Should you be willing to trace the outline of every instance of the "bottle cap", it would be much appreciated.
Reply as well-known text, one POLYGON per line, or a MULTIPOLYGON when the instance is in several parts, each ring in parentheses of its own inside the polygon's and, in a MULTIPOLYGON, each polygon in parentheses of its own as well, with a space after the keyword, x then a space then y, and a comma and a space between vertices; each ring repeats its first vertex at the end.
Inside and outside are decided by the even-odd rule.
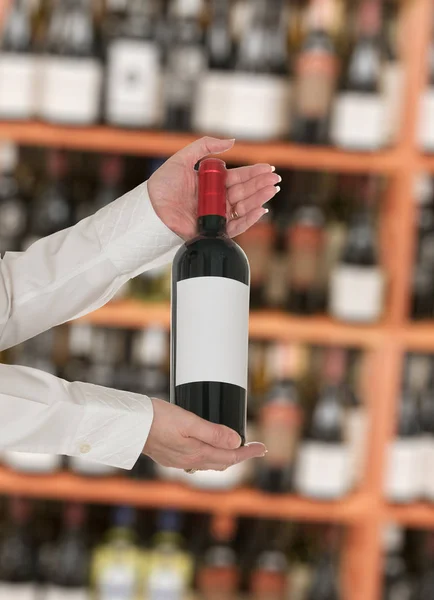
POLYGON ((202 161, 199 166, 198 179, 198 194, 199 198, 198 217, 210 215, 214 215, 226 217, 226 189, 227 171, 225 162, 219 159, 210 158, 202 161))

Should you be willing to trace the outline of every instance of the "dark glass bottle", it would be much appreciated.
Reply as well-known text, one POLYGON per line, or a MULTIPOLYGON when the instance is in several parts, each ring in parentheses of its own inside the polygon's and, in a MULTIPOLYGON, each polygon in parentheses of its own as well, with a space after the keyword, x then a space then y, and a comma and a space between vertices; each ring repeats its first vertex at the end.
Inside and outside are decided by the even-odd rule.
POLYGON ((233 68, 234 50, 234 45, 231 32, 230 23, 230 12, 231 4, 230 0, 213 0, 212 4, 211 21, 206 34, 206 44, 208 55, 208 65, 211 70, 226 70, 233 68))
POLYGON ((85 533, 86 521, 86 512, 84 506, 70 504, 64 507, 63 524, 63 530, 52 548, 52 558, 50 562, 50 571, 48 575, 48 583, 44 598, 48 600, 56 600, 61 597, 71 595, 75 598, 85 600, 89 582, 89 565, 90 555, 85 533))
POLYGON ((206 65, 206 53, 203 41, 203 33, 200 21, 202 6, 201 0, 191 2, 184 0, 173 0, 171 6, 171 43, 167 57, 165 95, 166 116, 165 120, 167 129, 186 131, 190 130, 192 125, 192 111, 197 85, 206 65))
POLYGON ((23 0, 17 0, 12 2, 0 36, 0 117, 12 119, 27 119, 32 117, 35 107, 36 85, 36 64, 32 55, 33 49, 32 10, 29 4, 23 0))
POLYGON ((201 162, 199 170, 198 236, 183 245, 174 259, 172 271, 172 369, 171 400, 177 405, 213 422, 223 424, 237 431, 245 442, 248 338, 249 292, 250 275, 248 261, 243 251, 226 235, 226 164, 218 159, 207 159, 201 162))
POLYGON ((55 233, 60 230, 70 227, 74 222, 74 214, 67 180, 68 164, 65 154, 61 151, 53 150, 48 153, 47 162, 47 179, 30 203, 30 208, 29 231, 25 241, 27 247, 39 239, 55 233))
POLYGON ((27 224, 27 207, 22 196, 19 183, 15 174, 18 162, 18 150, 14 145, 6 143, 0 144, 0 255, 7 251, 18 251, 22 249, 23 236, 25 232, 27 224))
MULTIPOLYGON (((333 546, 329 547, 326 546, 320 554, 314 569, 313 580, 307 594, 307 600, 339 600, 341 596, 338 583, 339 579, 336 564, 336 550, 333 546)), ((333 533, 325 537, 330 539, 330 535, 334 537, 337 534, 333 533)))
POLYGON ((434 213, 433 190, 433 180, 429 177, 421 177, 416 194, 418 202, 417 223, 417 240, 416 263, 413 270, 412 292, 413 292, 411 312, 414 319, 425 319, 433 317, 434 307, 434 278, 432 274, 434 266, 434 213))
POLYGON ((338 70, 337 58, 333 40, 328 30, 327 15, 327 0, 312 0, 308 9, 308 32, 302 46, 296 62, 294 114, 292 126, 292 138, 299 143, 308 144, 324 144, 328 143, 329 119, 330 110, 335 90, 338 70))
POLYGON ((32 510, 29 502, 19 498, 10 498, 8 505, 8 524, 0 543, 0 587, 2 598, 22 598, 26 600, 36 600, 37 596, 36 581, 36 566, 37 562, 34 540, 31 533, 32 510))

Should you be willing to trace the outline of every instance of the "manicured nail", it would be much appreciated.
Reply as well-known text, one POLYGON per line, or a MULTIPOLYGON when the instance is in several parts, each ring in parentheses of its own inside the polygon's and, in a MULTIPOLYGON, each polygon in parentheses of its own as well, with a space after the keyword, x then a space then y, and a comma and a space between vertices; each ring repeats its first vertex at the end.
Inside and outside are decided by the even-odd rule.
POLYGON ((265 208, 263 212, 264 215, 268 213, 269 213, 269 209, 267 208, 265 208))
POLYGON ((278 182, 279 184, 282 180, 282 177, 278 175, 278 182))
POLYGON ((275 186, 276 194, 281 191, 281 190, 280 186, 275 186))
POLYGON ((271 166, 271 171, 274 172, 275 172, 276 168, 275 166, 271 166))

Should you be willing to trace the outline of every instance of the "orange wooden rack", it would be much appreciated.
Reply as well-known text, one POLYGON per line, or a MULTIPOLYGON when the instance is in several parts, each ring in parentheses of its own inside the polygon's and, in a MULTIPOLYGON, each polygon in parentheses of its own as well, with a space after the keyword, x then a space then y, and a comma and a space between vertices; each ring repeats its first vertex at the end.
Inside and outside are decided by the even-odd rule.
MULTIPOLYGON (((342 569, 345 600, 377 600, 381 598, 383 557, 381 532, 388 520, 415 527, 434 527, 434 508, 427 505, 390 506, 384 498, 383 487, 387 447, 393 436, 400 388, 403 357, 407 350, 434 352, 434 323, 412 324, 409 320, 410 285, 416 233, 416 218, 414 198, 414 178, 421 171, 434 172, 434 157, 424 155, 418 148, 416 134, 419 115, 419 101, 427 79, 427 60, 434 6, 432 0, 403 0, 401 9, 403 47, 402 52, 406 76, 402 125, 397 145, 392 149, 372 154, 349 153, 327 148, 307 148, 280 142, 264 144, 238 143, 227 157, 231 162, 249 163, 266 161, 280 168, 307 168, 345 172, 373 172, 388 175, 390 184, 383 205, 381 236, 383 258, 389 280, 389 291, 384 320, 375 326, 358 327, 337 323, 326 317, 301 318, 268 311, 252 314, 250 336, 270 340, 287 340, 361 347, 367 351, 366 400, 370 421, 366 472, 359 489, 347 498, 333 503, 312 502, 292 496, 274 497, 250 490, 216 493, 198 491, 171 484, 155 482, 139 483, 124 479, 85 480, 65 473, 48 477, 28 477, 0 469, 0 493, 107 503, 129 503, 139 506, 168 506, 235 516, 252 515, 299 520, 338 522, 346 525, 342 569)), ((52 126, 36 122, 24 123, 4 123, 0 124, 0 137, 23 144, 81 150, 152 156, 168 156, 192 140, 195 136, 153 131, 122 131, 101 126, 82 129, 52 126)), ((110 305, 85 318, 96 325, 138 328, 154 323, 169 326, 168 306, 127 301, 110 305)), ((7 0, 0 1, 0 16, 7 0)))

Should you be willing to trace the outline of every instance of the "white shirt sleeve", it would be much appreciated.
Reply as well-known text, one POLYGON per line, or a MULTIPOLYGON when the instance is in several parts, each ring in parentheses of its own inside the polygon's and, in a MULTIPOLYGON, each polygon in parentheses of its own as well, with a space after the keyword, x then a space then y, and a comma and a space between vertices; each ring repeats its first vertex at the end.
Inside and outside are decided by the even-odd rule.
MULTIPOLYGON (((97 309, 109 301, 123 284, 145 270, 169 263, 181 243, 180 239, 163 224, 154 211, 145 183, 73 227, 38 241, 24 253, 7 253, 0 263, 0 350, 6 349, 57 325, 97 309)), ((82 383, 70 383, 33 369, 0 365, 0 450, 49 453, 81 456, 116 467, 132 468, 144 446, 152 423, 152 403, 148 397, 82 383)))

